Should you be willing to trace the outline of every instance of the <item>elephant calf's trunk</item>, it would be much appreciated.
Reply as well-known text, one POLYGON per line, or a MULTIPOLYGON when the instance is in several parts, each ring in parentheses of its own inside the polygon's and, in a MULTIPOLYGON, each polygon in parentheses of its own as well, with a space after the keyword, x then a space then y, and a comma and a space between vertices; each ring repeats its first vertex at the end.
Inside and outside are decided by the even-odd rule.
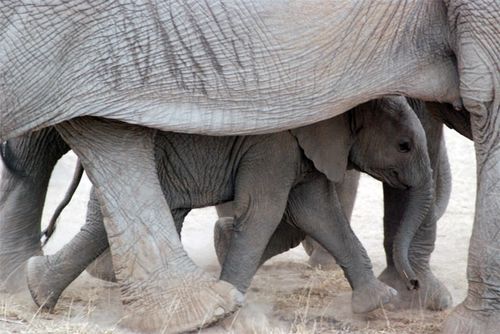
POLYGON ((409 290, 418 289, 419 285, 416 273, 413 270, 409 260, 409 250, 411 242, 426 216, 432 204, 432 179, 430 179, 421 186, 409 189, 409 199, 406 210, 403 215, 400 227, 394 241, 394 248, 393 252, 394 262, 396 269, 406 284, 409 290))

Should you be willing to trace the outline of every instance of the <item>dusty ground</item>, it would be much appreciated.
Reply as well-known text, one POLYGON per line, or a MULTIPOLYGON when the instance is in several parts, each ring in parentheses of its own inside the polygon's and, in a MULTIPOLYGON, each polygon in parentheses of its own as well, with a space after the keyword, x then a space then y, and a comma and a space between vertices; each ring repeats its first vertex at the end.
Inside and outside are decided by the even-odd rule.
MULTIPOLYGON (((350 288, 340 272, 327 272, 309 268, 306 264, 306 256, 301 246, 268 262, 258 273, 248 294, 246 305, 235 316, 216 327, 200 331, 204 333, 438 333, 446 312, 402 311, 381 310, 367 316, 354 316, 350 311, 350 288)), ((97 280, 84 273, 64 293, 54 314, 41 313, 26 294, 0 298, 0 333, 129 333, 119 327, 120 307, 116 286, 97 280)), ((437 245, 432 260, 432 266, 436 274, 452 292, 455 304, 464 298, 466 290, 466 269, 467 249, 472 226, 475 190, 475 161, 472 143, 448 131, 446 134, 454 181, 452 195, 446 215, 439 221, 437 245)), ((364 175, 361 183, 352 223, 354 229, 367 249, 377 274, 383 269, 385 260, 382 245, 382 189, 380 183, 364 175)), ((200 266, 217 275, 219 270, 212 242, 212 230, 216 215, 212 208, 193 211, 184 226, 183 239, 188 251, 200 266)), ((63 214, 55 236, 46 247, 45 252, 54 252, 77 232, 84 219, 84 214, 90 183, 84 179, 73 201, 63 214)), ((68 154, 57 167, 50 187, 44 218, 46 222, 65 191, 74 169, 74 155, 68 154)))

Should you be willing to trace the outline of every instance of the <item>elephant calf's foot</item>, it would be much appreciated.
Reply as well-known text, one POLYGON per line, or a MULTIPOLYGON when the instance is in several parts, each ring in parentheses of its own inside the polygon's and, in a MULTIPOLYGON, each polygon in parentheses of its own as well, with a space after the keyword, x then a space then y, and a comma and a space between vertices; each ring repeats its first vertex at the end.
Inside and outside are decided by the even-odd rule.
POLYGON ((500 329, 500 311, 496 310, 496 312, 492 310, 486 315, 485 313, 478 311, 473 311, 468 309, 462 304, 461 304, 455 308, 445 321, 443 329, 443 334, 454 334, 458 333, 463 334, 497 334, 500 329))
POLYGON ((26 276, 28 287, 34 302, 43 309, 51 311, 53 310, 61 294, 67 286, 66 280, 60 280, 58 279, 60 275, 56 274, 51 267, 47 256, 36 256, 29 259, 27 263, 26 276))
POLYGON ((438 280, 430 270, 423 273, 417 273, 417 277, 419 281, 419 288, 416 290, 408 290, 405 283, 397 272, 394 267, 387 267, 381 274, 378 279, 394 288, 398 291, 398 296, 393 302, 394 306, 405 309, 414 308, 424 308, 435 311, 447 309, 452 306, 452 298, 450 293, 441 281, 438 280))
POLYGON ((176 333, 194 331, 209 326, 233 313, 242 305, 244 297, 237 289, 227 282, 219 281, 209 276, 200 270, 196 270, 196 274, 192 272, 183 273, 182 277, 174 276, 170 268, 169 272, 154 274, 150 275, 152 281, 140 281, 133 284, 121 284, 123 308, 125 313, 123 325, 137 331, 160 332, 176 333))
POLYGON ((357 288, 353 290, 352 297, 352 309, 354 313, 366 313, 375 310, 383 305, 388 303, 397 295, 397 291, 383 283, 378 280, 374 279, 367 284, 357 288))

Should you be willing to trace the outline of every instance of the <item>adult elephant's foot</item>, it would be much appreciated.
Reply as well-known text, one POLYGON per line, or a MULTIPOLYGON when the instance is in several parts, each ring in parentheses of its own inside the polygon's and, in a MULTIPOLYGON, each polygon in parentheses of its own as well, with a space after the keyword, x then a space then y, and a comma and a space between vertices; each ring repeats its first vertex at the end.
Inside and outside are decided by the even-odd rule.
POLYGON ((492 310, 488 313, 481 311, 476 311, 469 309, 462 304, 460 305, 456 307, 446 320, 443 329, 443 334, 454 334, 458 333, 463 334, 495 334, 499 332, 500 328, 500 310, 492 310))
POLYGON ((415 290, 408 290, 404 282, 394 267, 388 267, 380 274, 379 278, 381 281, 394 288, 398 291, 398 297, 392 302, 396 307, 405 309, 414 308, 423 308, 436 311, 446 309, 452 306, 452 298, 450 293, 443 283, 436 278, 433 273, 429 270, 423 273, 417 273, 417 277, 419 282, 419 288, 415 290))
POLYGON ((49 311, 53 310, 61 294, 69 283, 67 283, 50 263, 48 256, 36 256, 29 259, 26 266, 26 277, 29 290, 34 301, 41 308, 49 311))
POLYGON ((177 333, 197 330, 208 326, 228 316, 237 310, 242 304, 244 300, 243 294, 230 284, 211 277, 200 270, 193 272, 186 273, 182 276, 176 277, 170 272, 162 272, 149 275, 151 281, 137 281, 133 284, 121 283, 123 308, 126 315, 122 324, 137 331, 143 331, 177 333))
POLYGON ((87 267, 86 271, 92 276, 99 279, 111 282, 116 282, 116 279, 112 261, 111 255, 109 248, 97 258, 87 267))
POLYGON ((368 283, 364 285, 353 290, 352 297, 352 309, 354 313, 366 313, 374 310, 392 301, 397 294, 397 291, 376 279, 373 279, 368 283))

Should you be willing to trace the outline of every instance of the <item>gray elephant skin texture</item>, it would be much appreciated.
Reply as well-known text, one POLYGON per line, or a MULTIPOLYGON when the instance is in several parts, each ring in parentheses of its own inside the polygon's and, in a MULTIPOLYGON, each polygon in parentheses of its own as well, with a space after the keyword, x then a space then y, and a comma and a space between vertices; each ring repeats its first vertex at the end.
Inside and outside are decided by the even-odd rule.
POLYGON ((405 1, 256 1, 138 1, 108 2, 71 0, 46 4, 24 1, 4 1, 0 6, 0 141, 54 124, 71 148, 79 155, 101 201, 117 278, 121 288, 127 326, 154 330, 167 327, 172 331, 192 330, 214 322, 236 310, 238 293, 230 286, 207 275, 189 259, 180 242, 167 204, 162 197, 153 159, 154 144, 152 131, 125 124, 76 119, 81 116, 97 116, 163 130, 203 134, 228 135, 271 132, 311 124, 339 114, 363 102, 388 94, 402 94, 428 101, 447 102, 471 112, 471 131, 475 141, 478 166, 478 186, 476 212, 468 265, 469 292, 467 298, 450 316, 443 329, 447 333, 493 333, 500 327, 499 304, 500 287, 498 226, 500 181, 500 111, 500 4, 496 1, 481 0, 405 1), (182 307, 167 320, 159 310, 180 297, 182 307), (203 313, 188 312, 187 305, 195 305, 203 300, 203 313), (130 179, 151 187, 131 186, 130 179), (150 263, 148 271, 134 263, 150 263))
MULTIPOLYGON (((404 281, 398 274, 394 264, 394 240, 399 228, 403 214, 412 201, 412 191, 405 189, 398 189, 384 183, 384 245, 387 261, 387 266, 378 278, 398 291, 398 295, 391 302, 396 308, 426 308, 432 310, 442 310, 452 306, 452 298, 450 293, 443 283, 436 278, 430 267, 430 257, 434 249, 438 220, 445 212, 451 193, 451 174, 443 132, 443 125, 439 115, 450 112, 448 106, 434 103, 426 103, 413 99, 409 99, 410 104, 421 122, 425 132, 427 141, 427 148, 433 172, 433 203, 423 222, 411 242, 409 254, 412 266, 415 270, 419 281, 419 290, 408 290, 404 281)), ((350 221, 356 195, 360 173, 355 170, 348 170, 343 182, 336 184, 338 198, 346 217, 350 221)), ((338 268, 333 257, 319 244, 307 235, 303 243, 306 252, 310 255, 309 263, 313 266, 320 266, 324 269, 333 268, 338 268)), ((229 202, 217 206, 217 212, 220 217, 234 217, 233 203, 229 202)), ((282 227, 277 229, 270 242, 281 243, 283 239, 277 232, 287 235, 294 235, 291 227, 282 227)), ((217 221, 216 231, 223 237, 223 232, 232 222, 225 218, 217 221)), ((462 120, 458 123, 450 124, 455 129, 462 128, 461 133, 467 134, 467 120, 462 120)), ((224 247, 217 247, 219 260, 224 252, 224 247)))
MULTIPOLYGON (((296 130, 267 135, 235 137, 213 137, 159 132, 155 138, 157 166, 164 194, 180 233, 184 218, 192 208, 233 201, 235 209, 235 223, 229 232, 234 234, 225 240, 232 240, 217 246, 227 252, 220 277, 245 293, 258 266, 271 256, 281 253, 302 240, 306 232, 322 243, 337 260, 353 288, 353 311, 360 313, 370 311, 391 300, 396 292, 375 279, 366 252, 353 233, 339 203, 334 185, 324 174, 337 178, 342 178, 349 163, 355 168, 363 170, 395 187, 415 189, 416 198, 400 228, 412 240, 407 224, 420 224, 418 217, 425 214, 430 205, 432 188, 430 164, 424 131, 418 119, 403 97, 392 97, 364 104, 341 116, 296 130), (306 156, 318 154, 336 158, 316 167, 306 156), (278 224, 291 225, 291 232, 285 231, 287 227, 278 224), (319 172, 317 168, 323 168, 326 174, 319 172)), ((52 309, 63 289, 109 246, 97 200, 94 195, 89 205, 88 222, 77 236, 56 255, 32 258, 28 264, 28 282, 34 299, 41 306, 52 309)))

